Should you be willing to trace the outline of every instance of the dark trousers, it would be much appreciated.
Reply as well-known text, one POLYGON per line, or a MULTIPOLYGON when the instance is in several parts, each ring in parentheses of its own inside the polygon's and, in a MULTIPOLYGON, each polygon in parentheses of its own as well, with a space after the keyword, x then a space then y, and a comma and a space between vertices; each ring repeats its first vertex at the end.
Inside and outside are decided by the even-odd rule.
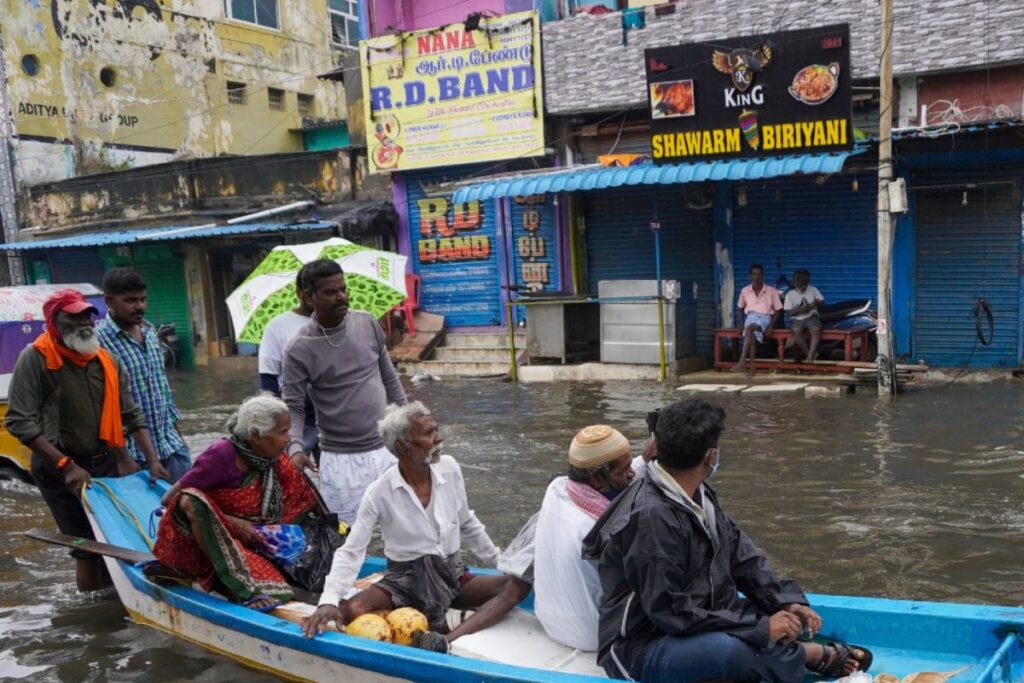
MULTIPOLYGON (((95 538, 81 502, 65 485, 63 473, 37 454, 33 454, 31 460, 31 474, 61 532, 67 535, 91 539, 95 538)), ((116 457, 110 451, 100 455, 73 458, 75 464, 85 469, 94 477, 118 477, 116 457)), ((94 554, 78 549, 73 549, 70 554, 77 558, 93 558, 94 554)))
POLYGON ((643 669, 639 678, 647 683, 698 683, 702 681, 768 681, 780 683, 801 683, 805 674, 805 655, 802 647, 795 643, 771 645, 764 649, 758 649, 738 638, 723 632, 716 632, 687 637, 665 636, 651 643, 644 656, 643 669))

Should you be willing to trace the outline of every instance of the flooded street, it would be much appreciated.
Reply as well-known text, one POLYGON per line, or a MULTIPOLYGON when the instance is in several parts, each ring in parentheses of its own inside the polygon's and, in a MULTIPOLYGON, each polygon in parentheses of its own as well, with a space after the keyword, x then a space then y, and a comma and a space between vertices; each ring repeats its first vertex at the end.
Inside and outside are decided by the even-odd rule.
MULTIPOLYGON (((1018 605, 1024 600, 1024 575, 1019 566, 1024 553, 1024 442, 1022 438, 1024 390, 1016 381, 1000 380, 987 383, 962 383, 903 394, 896 405, 881 404, 871 395, 832 397, 721 397, 728 416, 720 469, 713 481, 725 506, 783 572, 794 576, 811 592, 1018 605)), ((155 631, 131 624, 112 593, 84 597, 74 592, 73 565, 62 550, 24 539, 23 529, 53 526, 40 497, 32 487, 6 482, 0 485, 0 677, 42 681, 271 681, 221 657, 155 631)), ((654 383, 523 385, 486 381, 441 381, 407 388, 436 411, 446 440, 445 449, 463 465, 470 502, 499 545, 505 545, 540 503, 546 483, 564 470, 568 444, 576 428, 601 421, 621 429, 638 449, 645 435, 644 414, 681 395, 654 383)), ((182 427, 195 454, 221 434, 222 423, 239 399, 256 390, 254 374, 189 372, 173 377, 176 395, 185 417, 182 427)))

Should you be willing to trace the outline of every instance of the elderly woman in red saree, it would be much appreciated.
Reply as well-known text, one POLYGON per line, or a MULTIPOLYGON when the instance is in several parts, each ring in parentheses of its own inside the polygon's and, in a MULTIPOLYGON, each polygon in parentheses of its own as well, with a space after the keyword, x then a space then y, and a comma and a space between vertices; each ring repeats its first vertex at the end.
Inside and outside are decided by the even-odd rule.
POLYGON ((280 400, 267 394, 246 399, 227 425, 231 436, 217 441, 202 453, 188 472, 167 492, 162 501, 167 509, 160 524, 153 552, 158 561, 159 573, 197 581, 203 589, 224 593, 232 600, 261 611, 268 611, 294 595, 278 563, 268 558, 267 546, 260 532, 262 525, 299 524, 326 513, 318 494, 303 473, 284 454, 289 438, 290 418, 287 406, 280 400))

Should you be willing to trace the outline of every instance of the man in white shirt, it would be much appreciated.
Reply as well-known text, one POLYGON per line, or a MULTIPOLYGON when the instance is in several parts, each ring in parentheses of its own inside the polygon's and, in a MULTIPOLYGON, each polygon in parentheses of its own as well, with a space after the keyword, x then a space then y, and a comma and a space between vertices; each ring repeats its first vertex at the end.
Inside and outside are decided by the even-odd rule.
POLYGON ((598 624, 601 587, 596 564, 581 558, 583 539, 610 503, 634 479, 634 466, 643 469, 646 460, 639 457, 631 462, 629 442, 619 431, 604 425, 591 425, 578 432, 570 445, 568 476, 557 477, 548 487, 537 519, 534 555, 535 614, 549 637, 565 645, 585 651, 598 651, 598 624))
POLYGON ((821 325, 818 308, 824 303, 824 298, 817 288, 809 284, 810 274, 807 269, 801 268, 794 271, 794 278, 795 286, 786 292, 784 305, 785 311, 791 321, 791 329, 794 340, 803 353, 808 362, 812 362, 816 359, 821 330, 821 325), (804 336, 805 329, 809 332, 810 340, 809 348, 804 336))
MULTIPOLYGON (((296 292, 298 303, 295 307, 276 316, 267 323, 259 346, 258 363, 261 390, 281 398, 280 380, 283 352, 288 341, 303 327, 309 323, 312 311, 302 295, 301 279, 302 275, 301 269, 296 279, 296 292)), ((317 460, 319 454, 316 422, 312 404, 307 397, 306 406, 306 417, 302 441, 304 452, 311 453, 317 460)))
POLYGON ((468 504, 461 468, 452 457, 440 454, 442 441, 435 418, 419 401, 400 406, 389 405, 378 427, 385 445, 399 460, 370 485, 364 493, 352 529, 344 545, 336 551, 316 612, 302 622, 305 635, 313 638, 330 620, 343 625, 368 612, 411 606, 424 613, 432 631, 416 635, 413 642, 416 647, 447 653, 451 641, 495 623, 526 596, 530 586, 508 575, 470 575, 459 551, 463 541, 485 565, 494 566, 500 553, 468 504), (383 579, 346 600, 356 580, 373 533, 379 524, 388 565, 383 579), (477 610, 449 633, 445 618, 448 608, 477 610))

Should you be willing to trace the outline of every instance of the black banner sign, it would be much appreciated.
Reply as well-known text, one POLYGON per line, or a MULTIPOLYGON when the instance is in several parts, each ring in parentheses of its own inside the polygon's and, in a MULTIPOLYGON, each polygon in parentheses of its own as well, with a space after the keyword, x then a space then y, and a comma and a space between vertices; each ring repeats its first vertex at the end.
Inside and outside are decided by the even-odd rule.
POLYGON ((850 50, 848 25, 844 24, 645 50, 645 64, 651 120, 651 139, 654 161, 660 164, 734 158, 774 156, 849 150, 852 146, 850 50))

